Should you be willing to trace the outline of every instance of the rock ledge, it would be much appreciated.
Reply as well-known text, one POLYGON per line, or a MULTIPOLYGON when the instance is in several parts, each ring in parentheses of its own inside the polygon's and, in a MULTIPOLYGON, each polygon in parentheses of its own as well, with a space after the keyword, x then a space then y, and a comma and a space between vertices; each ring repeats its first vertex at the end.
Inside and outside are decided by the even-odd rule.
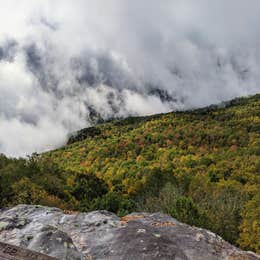
POLYGON ((146 213, 133 213, 121 219, 114 214, 106 211, 97 211, 88 213, 66 214, 60 209, 38 206, 20 205, 10 209, 0 209, 0 241, 35 251, 60 259, 76 260, 77 259, 108 259, 112 260, 153 259, 203 260, 206 259, 217 260, 221 259, 232 260, 251 260, 260 259, 259 256, 251 252, 242 251, 226 242, 220 237, 206 230, 189 226, 161 213, 150 214, 146 213))

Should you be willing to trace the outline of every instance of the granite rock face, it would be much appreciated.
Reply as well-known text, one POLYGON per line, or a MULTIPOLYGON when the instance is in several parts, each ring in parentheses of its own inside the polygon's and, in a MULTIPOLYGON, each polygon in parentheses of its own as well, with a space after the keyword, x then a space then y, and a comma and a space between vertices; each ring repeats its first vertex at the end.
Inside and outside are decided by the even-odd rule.
POLYGON ((0 241, 32 250, 60 259, 76 260, 77 259, 87 259, 91 260, 98 259, 122 260, 155 259, 198 260, 203 259, 217 260, 221 259, 232 260, 249 260, 260 259, 259 255, 249 252, 245 252, 240 250, 226 242, 218 236, 206 230, 189 226, 161 213, 150 214, 146 213, 133 213, 121 219, 112 213, 105 211, 97 211, 89 213, 82 213, 66 214, 60 209, 37 206, 20 205, 11 209, 4 209, 0 210, 0 241))

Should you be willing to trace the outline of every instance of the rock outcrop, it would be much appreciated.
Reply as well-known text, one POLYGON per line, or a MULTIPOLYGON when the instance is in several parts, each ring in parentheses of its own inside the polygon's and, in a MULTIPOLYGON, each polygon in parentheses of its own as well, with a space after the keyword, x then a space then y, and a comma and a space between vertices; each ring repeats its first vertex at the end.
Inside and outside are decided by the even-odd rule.
POLYGON ((60 209, 37 206, 20 205, 11 209, 4 209, 0 210, 0 241, 42 253, 58 259, 66 259, 70 260, 79 259, 105 259, 116 260, 161 259, 198 260, 203 259, 217 260, 221 259, 234 260, 249 260, 260 259, 260 257, 254 253, 242 251, 226 242, 218 236, 206 230, 189 226, 161 213, 150 214, 146 213, 133 213, 121 219, 114 214, 106 211, 97 211, 89 213, 82 213, 66 214, 60 209))

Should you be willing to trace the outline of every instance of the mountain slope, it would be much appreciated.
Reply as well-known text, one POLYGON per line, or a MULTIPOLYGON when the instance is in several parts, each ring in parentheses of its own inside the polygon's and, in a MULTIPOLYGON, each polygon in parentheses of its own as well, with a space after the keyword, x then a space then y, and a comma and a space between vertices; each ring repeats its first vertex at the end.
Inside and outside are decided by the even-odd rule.
POLYGON ((0 158, 0 176, 2 185, 1 202, 2 206, 10 206, 18 203, 41 204, 75 210, 88 211, 96 209, 104 209, 124 215, 135 210, 154 212, 159 211, 169 214, 186 223, 209 229, 243 248, 259 252, 260 248, 259 234, 260 204, 260 175, 260 94, 247 98, 241 98, 219 105, 191 111, 177 112, 147 117, 111 121, 88 129, 84 129, 70 137, 69 144, 59 149, 25 160, 12 160, 4 157, 0 158))

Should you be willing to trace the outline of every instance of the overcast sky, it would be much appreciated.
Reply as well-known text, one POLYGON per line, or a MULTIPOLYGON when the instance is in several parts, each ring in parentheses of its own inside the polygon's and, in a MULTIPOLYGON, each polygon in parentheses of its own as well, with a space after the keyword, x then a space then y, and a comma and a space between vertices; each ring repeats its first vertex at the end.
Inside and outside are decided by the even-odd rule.
POLYGON ((0 152, 13 156, 22 156, 35 152, 39 152, 63 145, 69 132, 91 125, 93 113, 105 119, 113 117, 125 117, 131 115, 145 115, 203 106, 240 96, 260 93, 260 0, 195 0, 94 0, 9 0, 2 2, 0 10, 0 152))

